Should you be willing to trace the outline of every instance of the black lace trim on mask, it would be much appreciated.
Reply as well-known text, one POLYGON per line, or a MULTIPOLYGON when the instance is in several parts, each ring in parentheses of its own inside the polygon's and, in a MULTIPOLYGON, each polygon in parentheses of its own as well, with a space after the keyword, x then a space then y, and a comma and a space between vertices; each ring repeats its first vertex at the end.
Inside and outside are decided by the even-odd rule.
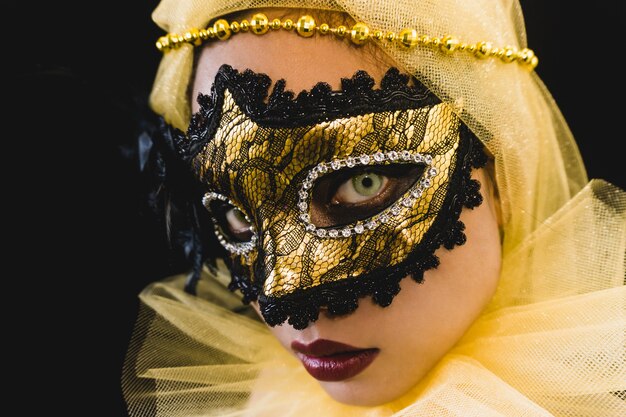
POLYGON ((409 275, 418 283, 422 283, 424 279, 424 272, 439 266, 439 258, 433 253, 442 246, 449 250, 466 242, 466 236, 464 232, 465 226, 459 219, 463 207, 471 209, 481 204, 480 184, 477 180, 471 179, 471 169, 485 167, 487 159, 482 143, 474 136, 466 126, 462 124, 460 132, 461 137, 458 152, 461 166, 450 179, 450 188, 443 206, 449 209, 439 214, 419 245, 399 264, 392 267, 378 269, 367 274, 349 278, 304 290, 299 290, 291 294, 276 298, 263 295, 259 288, 255 288, 245 279, 234 277, 232 287, 240 289, 246 300, 252 300, 258 297, 261 312, 267 324, 274 327, 286 321, 296 329, 303 329, 318 319, 320 308, 325 306, 331 315, 346 315, 357 309, 359 297, 371 296, 374 302, 383 307, 389 306, 400 290, 399 282, 409 275))
POLYGON ((400 72, 397 68, 391 67, 381 79, 380 88, 374 88, 375 81, 366 71, 358 71, 350 78, 343 78, 341 82, 342 86, 340 91, 333 91, 328 83, 319 82, 309 91, 304 90, 296 95, 291 91, 285 90, 286 83, 284 79, 278 80, 268 97, 271 80, 266 74, 254 72, 248 69, 240 72, 228 65, 222 65, 218 71, 210 95, 200 94, 197 99, 201 109, 193 115, 187 134, 177 131, 174 142, 179 153, 187 161, 191 160, 213 136, 219 124, 224 97, 224 92, 227 88, 241 109, 253 122, 263 127, 286 128, 314 124, 343 117, 350 117, 383 110, 391 111, 422 107, 441 103, 440 99, 416 79, 400 72))

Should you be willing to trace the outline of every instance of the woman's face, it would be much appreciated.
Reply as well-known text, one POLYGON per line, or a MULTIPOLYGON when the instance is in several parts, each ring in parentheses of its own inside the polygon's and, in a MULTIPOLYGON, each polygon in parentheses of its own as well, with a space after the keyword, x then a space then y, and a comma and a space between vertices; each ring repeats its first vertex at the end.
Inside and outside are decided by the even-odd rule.
MULTIPOLYGON (((301 360, 309 372, 318 379, 328 394, 340 402, 363 406, 380 404, 396 399, 420 381, 427 373, 462 336, 491 298, 497 285, 501 262, 501 250, 498 226, 497 206, 490 181, 484 169, 477 169, 471 175, 480 182, 484 202, 473 210, 464 209, 459 219, 465 224, 466 243, 449 250, 441 248, 435 253, 441 261, 439 267, 424 272, 424 283, 418 284, 410 278, 401 280, 401 290, 389 307, 379 307, 369 298, 361 298, 357 310, 349 315, 332 317, 322 311, 318 320, 302 330, 295 330, 289 323, 269 328, 285 348, 301 360), (371 363, 354 376, 340 369, 319 369, 343 366, 341 358, 318 358, 314 347, 329 346, 322 341, 335 342, 351 346, 350 350, 369 350, 371 363)), ((237 35, 225 42, 213 42, 203 48, 198 61, 193 88, 193 98, 200 93, 208 94, 219 67, 225 63, 241 71, 248 69, 269 75, 272 80, 285 79, 287 89, 297 92, 309 89, 321 80, 339 90, 341 77, 351 77, 357 70, 365 70, 378 81, 393 63, 381 52, 375 52, 370 45, 356 48, 328 37, 305 39, 283 30, 261 36, 250 34, 237 35)), ((282 12, 275 9, 264 12, 271 18, 282 12)), ((193 112, 199 109, 194 102, 193 112)), ((363 359, 357 355, 355 362, 363 359)), ((286 15, 295 20, 297 16, 286 15)))

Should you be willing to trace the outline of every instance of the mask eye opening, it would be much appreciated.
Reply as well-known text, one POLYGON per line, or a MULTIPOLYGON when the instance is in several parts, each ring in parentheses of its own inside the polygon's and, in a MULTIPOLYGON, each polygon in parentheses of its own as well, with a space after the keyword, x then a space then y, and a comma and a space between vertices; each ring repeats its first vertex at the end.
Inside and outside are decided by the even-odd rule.
POLYGON ((250 219, 245 212, 226 196, 215 192, 206 192, 202 198, 202 203, 209 213, 213 224, 214 230, 220 244, 229 252, 234 255, 245 255, 255 249, 258 239, 256 231, 250 219), (217 215, 214 205, 216 201, 229 206, 238 211, 243 215, 243 220, 249 224, 249 231, 250 233, 248 241, 239 241, 235 238, 227 233, 221 223, 222 223, 217 215))
POLYGON ((432 179, 438 174, 438 170, 434 165, 432 155, 406 150, 398 151, 378 152, 371 154, 353 155, 345 158, 319 163, 309 171, 298 192, 298 201, 297 206, 299 213, 298 218, 307 232, 314 234, 320 238, 346 238, 374 230, 380 225, 388 222, 391 218, 399 215, 404 209, 412 207, 428 188, 432 186, 432 179), (317 180, 325 175, 347 168, 386 164, 420 164, 425 166, 422 176, 394 203, 376 214, 348 225, 338 227, 316 226, 311 220, 310 210, 311 194, 317 180))

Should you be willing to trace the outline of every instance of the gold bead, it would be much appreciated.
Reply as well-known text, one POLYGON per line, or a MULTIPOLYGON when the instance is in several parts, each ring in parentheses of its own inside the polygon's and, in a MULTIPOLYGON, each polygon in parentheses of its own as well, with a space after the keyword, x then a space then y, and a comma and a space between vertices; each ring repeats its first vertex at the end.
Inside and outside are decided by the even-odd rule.
POLYGON ((494 48, 491 53, 491 55, 497 58, 502 58, 504 54, 504 49, 498 48, 494 48))
POLYGON ((350 33, 351 41, 356 44, 359 45, 363 44, 369 40, 369 35, 370 31, 368 26, 363 23, 359 22, 354 25, 350 33))
POLYGON ((232 23, 231 21, 230 28, 231 32, 236 33, 238 33, 240 30, 240 26, 238 22, 234 21, 232 23))
POLYGON ((324 23, 318 27, 320 34, 325 35, 330 31, 330 28, 328 24, 324 23))
POLYGON ((215 31, 213 27, 210 27, 206 29, 207 33, 209 38, 212 39, 216 37, 215 31))
POLYGON ((527 48, 525 48, 518 52, 517 60, 527 68, 527 69, 532 70, 538 65, 538 59, 534 52, 527 48))
POLYGON ((272 20, 270 24, 270 28, 273 30, 277 30, 281 28, 281 23, 280 19, 276 18, 272 20))
POLYGON ((296 28, 297 32, 300 36, 306 37, 310 37, 314 35, 316 26, 315 21, 313 17, 309 15, 304 15, 299 18, 296 24, 296 28))
POLYGON ((290 19, 286 19, 282 24, 283 29, 288 30, 292 30, 294 26, 294 24, 292 20, 290 19))
POLYGON ((193 42, 195 46, 198 46, 202 44, 202 40, 200 37, 200 32, 198 29, 194 29, 191 31, 194 42, 193 42))
POLYGON ((203 29, 199 31, 199 35, 200 39, 205 40, 207 40, 209 38, 209 34, 207 30, 205 29, 203 29))
POLYGON ((457 48, 459 44, 459 40, 452 36, 448 35, 444 37, 440 46, 440 49, 445 52, 449 54, 453 53, 457 48))
POLYGON ((474 53, 475 56, 479 58, 487 58, 491 53, 493 48, 491 43, 489 42, 481 42, 476 45, 476 47, 474 53))
POLYGON ((531 64, 532 58, 535 56, 533 51, 527 48, 525 48, 521 50, 519 54, 519 58, 523 63, 527 65, 531 64))
POLYGON ((254 34, 261 35, 266 33, 269 29, 269 21, 266 15, 262 13, 257 13, 251 18, 250 22, 250 26, 251 30, 254 34))
MULTIPOLYGON (((170 48, 170 44, 168 36, 164 36, 159 38, 158 43, 160 43, 162 47, 162 48, 166 50, 170 48)), ((158 49, 158 46, 157 47, 158 49)))
POLYGON ((518 52, 516 48, 510 46, 506 46, 503 50, 503 54, 501 58, 503 62, 509 63, 514 61, 516 59, 518 52))
POLYGON ((248 31, 250 27, 250 23, 245 19, 243 19, 240 23, 240 30, 244 32, 246 32, 248 31))
POLYGON ((430 37, 426 35, 419 35, 417 39, 418 44, 428 45, 431 41, 430 37))
POLYGON ((223 40, 227 40, 231 35, 230 26, 226 20, 224 19, 219 19, 219 20, 215 22, 213 26, 214 32, 218 39, 223 40))
POLYGON ((468 47, 467 43, 460 43, 458 46, 458 50, 461 51, 465 51, 468 47))
POLYGON ((178 47, 179 39, 177 34, 170 34, 169 36, 168 34, 168 39, 171 46, 175 48, 178 47))
POLYGON ((437 47, 441 46, 442 42, 441 38, 435 37, 430 40, 430 44, 435 47, 437 47))
POLYGON ((372 37, 377 40, 380 41, 384 39, 384 33, 382 31, 378 30, 373 33, 372 37))
POLYGON ((341 25, 339 26, 338 26, 336 31, 336 35, 340 37, 344 37, 348 32, 347 26, 341 25))
POLYGON ((161 41, 159 41, 161 40, 157 41, 155 45, 156 45, 156 47, 159 51, 163 51, 164 47, 161 41))
POLYGON ((397 42, 402 46, 407 49, 411 48, 416 46, 418 42, 418 35, 416 30, 409 28, 404 28, 398 35, 397 42))
POLYGON ((396 37, 397 37, 396 33, 389 31, 391 32, 387 32, 387 34, 385 36, 385 40, 389 41, 387 42, 391 42, 395 41, 396 37))
POLYGON ((202 43, 201 42, 199 38, 199 33, 197 29, 193 29, 185 33, 183 36, 185 42, 198 46, 202 43))

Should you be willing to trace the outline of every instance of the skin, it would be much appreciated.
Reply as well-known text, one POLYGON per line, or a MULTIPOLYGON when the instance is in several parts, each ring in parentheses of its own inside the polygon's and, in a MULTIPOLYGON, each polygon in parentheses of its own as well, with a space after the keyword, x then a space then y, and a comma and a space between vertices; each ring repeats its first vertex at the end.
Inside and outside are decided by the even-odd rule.
MULTIPOLYGON (((409 278, 401 280, 401 290, 390 306, 383 308, 374 304, 370 298, 361 299, 357 310, 348 316, 330 317, 323 312, 318 320, 303 330, 296 330, 286 323, 269 329, 291 354, 291 342, 297 341, 307 344, 319 339, 327 339, 360 348, 378 348, 381 352, 371 365, 355 377, 340 382, 319 382, 330 396, 343 403, 365 406, 378 405, 398 398, 422 379, 464 334, 490 300, 497 286, 501 265, 501 244, 499 234, 499 203, 485 169, 473 171, 472 176, 482 184, 483 204, 472 210, 464 209, 460 218, 466 226, 467 243, 450 251, 440 247, 436 254, 442 262, 438 268, 425 272, 425 282, 419 285, 409 278)), ((222 64, 229 64, 241 71, 247 68, 268 74, 272 80, 285 79, 287 88, 297 92, 311 87, 321 81, 327 82, 335 89, 339 89, 341 77, 350 77, 358 70, 365 70, 378 81, 393 63, 387 56, 373 49, 373 45, 357 48, 328 37, 302 38, 292 33, 277 31, 262 36, 240 34, 225 42, 210 42, 200 51, 192 93, 195 98, 199 92, 209 93, 216 72, 222 64)), ((275 16, 295 18, 301 14, 273 9, 263 11, 271 18, 275 16)), ((197 111, 199 106, 195 102, 191 110, 197 111)))

